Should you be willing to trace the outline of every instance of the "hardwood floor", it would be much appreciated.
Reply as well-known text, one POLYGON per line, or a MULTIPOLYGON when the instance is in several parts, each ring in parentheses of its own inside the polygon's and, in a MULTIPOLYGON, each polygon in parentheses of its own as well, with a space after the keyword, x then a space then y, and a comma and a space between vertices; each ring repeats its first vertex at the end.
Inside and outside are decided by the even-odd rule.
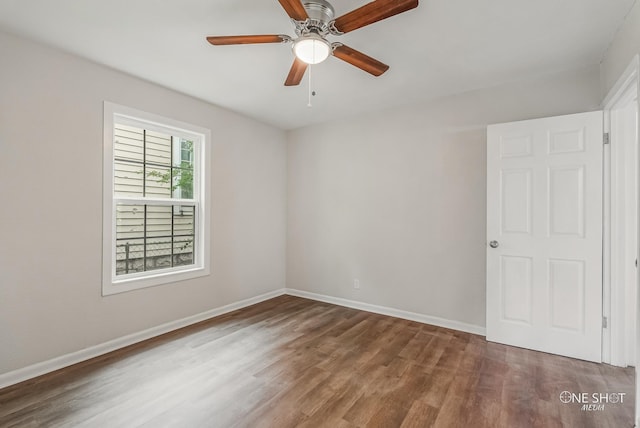
POLYGON ((479 336, 288 296, 282 296, 106 355, 0 391, 0 427, 356 427, 633 427, 634 401, 634 369, 622 369, 490 343, 479 336), (613 402, 596 411, 581 410, 582 404, 560 402, 562 391, 607 394, 613 402))

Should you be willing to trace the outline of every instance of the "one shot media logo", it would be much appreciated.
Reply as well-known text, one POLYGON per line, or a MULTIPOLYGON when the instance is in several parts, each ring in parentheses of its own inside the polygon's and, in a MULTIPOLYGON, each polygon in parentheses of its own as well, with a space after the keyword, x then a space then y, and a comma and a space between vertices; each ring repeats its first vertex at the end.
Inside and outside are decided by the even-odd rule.
POLYGON ((582 406, 579 408, 583 411, 601 411, 605 410, 605 405, 615 405, 624 404, 626 393, 622 392, 609 392, 605 393, 601 392, 595 392, 591 393, 585 392, 578 392, 562 391, 559 396, 560 401, 564 404, 576 404, 582 406))

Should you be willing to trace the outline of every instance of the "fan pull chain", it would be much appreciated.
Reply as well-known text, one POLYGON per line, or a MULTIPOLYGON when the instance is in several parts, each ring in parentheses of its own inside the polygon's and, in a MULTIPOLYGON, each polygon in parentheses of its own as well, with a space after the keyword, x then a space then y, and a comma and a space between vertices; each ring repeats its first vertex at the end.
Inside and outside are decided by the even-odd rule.
POLYGON ((308 67, 309 71, 308 78, 308 102, 307 107, 311 108, 312 106, 311 100, 312 94, 312 65, 309 65, 308 67))

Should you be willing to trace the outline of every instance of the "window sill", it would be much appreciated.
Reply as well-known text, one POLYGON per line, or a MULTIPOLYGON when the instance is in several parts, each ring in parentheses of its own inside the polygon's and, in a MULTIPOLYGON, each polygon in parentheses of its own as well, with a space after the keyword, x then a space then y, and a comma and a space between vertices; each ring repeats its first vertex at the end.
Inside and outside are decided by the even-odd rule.
POLYGON ((178 270, 174 270, 167 272, 159 272, 155 274, 148 274, 143 277, 132 277, 121 279, 103 281, 102 294, 104 296, 116 294, 156 286, 178 282, 205 276, 209 276, 210 272, 208 267, 189 267, 189 268, 178 270))

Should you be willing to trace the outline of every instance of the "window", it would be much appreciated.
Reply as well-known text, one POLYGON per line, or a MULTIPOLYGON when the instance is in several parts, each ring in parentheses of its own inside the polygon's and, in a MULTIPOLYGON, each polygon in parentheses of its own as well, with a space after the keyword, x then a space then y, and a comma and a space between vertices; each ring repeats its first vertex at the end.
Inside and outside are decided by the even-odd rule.
POLYGON ((205 129, 105 102, 104 179, 104 234, 103 295, 110 294, 192 278, 209 274, 209 204, 206 196, 209 159, 210 132, 205 129))

